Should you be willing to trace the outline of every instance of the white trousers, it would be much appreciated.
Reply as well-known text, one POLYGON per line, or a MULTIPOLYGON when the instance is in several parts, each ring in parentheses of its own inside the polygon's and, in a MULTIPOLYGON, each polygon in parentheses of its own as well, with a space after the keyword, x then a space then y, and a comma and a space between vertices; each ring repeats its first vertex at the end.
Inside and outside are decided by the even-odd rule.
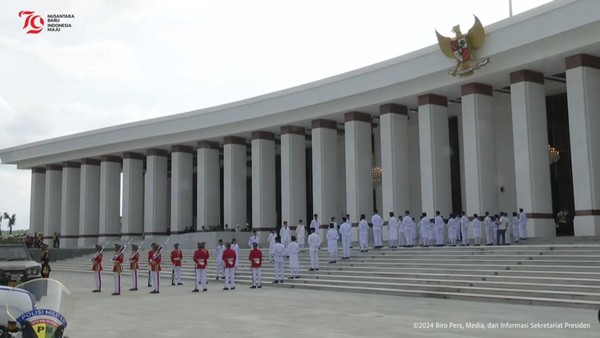
POLYGON ((513 226, 512 229, 513 237, 516 243, 517 241, 518 243, 520 236, 520 231, 519 226, 513 226))
POLYGON ((526 239, 527 237, 527 231, 526 224, 519 224, 519 232, 520 238, 526 239))
POLYGON ((101 280, 101 271, 95 271, 93 272, 95 285, 95 290, 101 290, 102 285, 101 280))
POLYGON ((377 246, 382 246, 382 233, 381 229, 377 229, 374 227, 373 227, 374 245, 374 246, 379 247, 377 246))
POLYGON ((443 226, 439 228, 436 228, 436 244, 439 245, 444 245, 444 231, 443 226))
POLYGON ((121 291, 121 277, 120 273, 114 272, 113 273, 114 291, 114 293, 120 293, 121 291))
POLYGON ((224 271, 225 277, 225 287, 230 289, 235 287, 235 279, 234 268, 225 268, 225 273, 224 271))
POLYGON ((486 242, 487 244, 491 244, 495 243, 494 238, 495 228, 492 224, 492 226, 486 226, 486 242))
POLYGON ((195 278, 196 282, 195 287, 195 289, 198 289, 198 286, 201 285, 202 289, 206 289, 207 287, 207 282, 206 269, 196 269, 195 278))
POLYGON ((132 288, 138 289, 138 273, 137 269, 133 269, 132 271, 131 269, 132 288))
POLYGON ((160 285, 159 272, 157 271, 151 271, 151 283, 153 290, 158 291, 160 291, 160 285))
POLYGON ((216 271, 216 277, 223 277, 224 279, 224 263, 222 259, 218 259, 216 263, 217 268, 216 271))
POLYGON ((468 226, 463 227, 461 226, 462 244, 465 245, 469 244, 468 231, 468 226))
POLYGON ((343 256, 349 258, 350 256, 350 244, 351 240, 345 236, 342 237, 343 256))
POLYGON ((174 273, 174 282, 177 284, 182 282, 181 279, 181 266, 175 266, 173 267, 174 273))
POLYGON ((320 268, 319 267, 318 250, 317 248, 311 248, 309 249, 311 264, 311 268, 316 269, 320 268))
POLYGON ((275 280, 283 280, 284 278, 284 262, 282 261, 276 261, 274 262, 275 270, 275 280))
POLYGON ((368 233, 366 234, 359 234, 360 250, 367 250, 368 248, 368 233))
POLYGON ((251 268, 252 273, 253 283, 254 286, 258 286, 262 285, 262 279, 261 268, 251 268))
POLYGON ((406 245, 406 239, 404 230, 400 230, 402 231, 399 231, 399 246, 403 246, 406 245))
POLYGON ((405 227, 404 235, 405 233, 406 245, 411 246, 415 245, 414 244, 414 232, 416 232, 412 229, 406 229, 405 227))

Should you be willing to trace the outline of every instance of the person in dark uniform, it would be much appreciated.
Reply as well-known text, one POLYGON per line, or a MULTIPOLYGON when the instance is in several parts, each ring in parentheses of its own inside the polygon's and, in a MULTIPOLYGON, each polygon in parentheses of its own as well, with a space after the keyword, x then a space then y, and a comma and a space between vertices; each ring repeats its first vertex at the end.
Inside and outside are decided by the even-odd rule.
POLYGON ((41 251, 42 249, 41 264, 41 272, 42 278, 49 278, 51 270, 49 263, 50 259, 50 255, 49 252, 48 247, 46 244, 42 244, 41 251))

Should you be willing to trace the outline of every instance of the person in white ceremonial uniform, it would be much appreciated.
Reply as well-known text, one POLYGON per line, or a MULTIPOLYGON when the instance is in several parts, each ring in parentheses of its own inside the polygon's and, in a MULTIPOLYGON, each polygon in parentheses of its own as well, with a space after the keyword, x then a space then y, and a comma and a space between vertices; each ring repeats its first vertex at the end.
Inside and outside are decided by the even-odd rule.
POLYGON ((436 246, 439 247, 444 246, 444 221, 440 214, 440 211, 436 211, 436 216, 434 220, 434 224, 436 241, 436 246))
POLYGON ((398 221, 396 217, 394 216, 394 212, 389 213, 390 217, 388 223, 388 247, 391 248, 397 248, 398 246, 398 221))
POLYGON ((405 211, 405 215, 402 222, 404 227, 404 231, 406 242, 406 247, 412 248, 414 245, 414 238, 415 226, 414 222, 412 218, 409 214, 409 211, 405 211))
POLYGON ((360 251, 363 252, 368 252, 368 233, 369 227, 364 214, 361 214, 360 219, 358 226, 359 240, 360 251))
POLYGON ((238 268, 240 259, 238 258, 240 257, 239 252, 239 246, 235 238, 233 238, 232 241, 231 245, 231 249, 234 250, 235 253, 237 258, 235 262, 234 275, 238 275, 238 268))
POLYGON ((273 253, 275 280, 272 282, 276 284, 285 282, 282 280, 285 278, 284 269, 284 264, 286 252, 286 249, 283 244, 280 243, 279 237, 273 247, 273 253))
POLYGON ((448 225, 448 236, 451 248, 456 246, 457 237, 457 233, 456 222, 453 214, 449 214, 448 225))
POLYGON ((269 249, 269 260, 272 261, 273 259, 273 247, 276 242, 277 237, 275 229, 272 229, 271 232, 268 237, 269 249))
POLYGON ((484 220, 484 224, 486 232, 486 246, 488 246, 493 245, 494 241, 494 237, 495 227, 494 223, 493 223, 488 211, 486 211, 485 214, 484 220))
POLYGON ((339 237, 337 230, 334 228, 334 224, 332 222, 329 226, 329 229, 326 236, 328 247, 328 252, 330 256, 330 260, 329 263, 336 263, 337 252, 338 246, 337 244, 339 237))
POLYGON ((520 239, 526 240, 527 238, 527 227, 526 229, 528 219, 522 208, 520 208, 519 211, 519 231, 520 239))
POLYGON ((321 226, 320 223, 318 219, 318 214, 314 214, 309 226, 309 229, 314 229, 314 231, 320 238, 321 234, 320 230, 321 226))
POLYGON ((481 238, 482 234, 481 227, 481 223, 479 219, 477 214, 474 214, 473 217, 472 226, 473 230, 474 244, 476 246, 480 246, 481 238))
POLYGON ((284 221, 279 233, 281 241, 281 245, 282 243, 287 249, 287 245, 290 243, 291 239, 291 230, 288 225, 287 221, 284 221))
POLYGON ((374 214, 372 215, 371 222, 373 227, 374 247, 376 249, 382 248, 382 232, 383 220, 376 210, 374 210, 374 214))
POLYGON ((259 244, 260 243, 260 239, 258 235, 256 230, 254 230, 253 233, 253 235, 251 235, 248 241, 248 245, 251 250, 253 248, 253 244, 255 243, 259 244))
POLYGON ((462 246, 469 246, 469 222, 468 218, 465 213, 464 210, 461 214, 460 221, 460 228, 462 240, 462 246))
POLYGON ((419 223, 420 233, 420 246, 423 247, 428 247, 429 245, 430 222, 425 212, 424 212, 419 223))
POLYGON ((296 236, 298 245, 301 250, 304 249, 305 245, 306 237, 306 230, 304 225, 301 219, 300 219, 296 229, 296 236))
POLYGON ((320 246, 322 242, 319 235, 316 233, 314 228, 310 228, 311 233, 308 237, 309 252, 310 256, 311 265, 309 271, 319 271, 319 264, 318 253, 320 246))
POLYGON ((399 231, 398 239, 399 237, 398 245, 401 247, 406 247, 407 242, 406 241, 405 230, 405 226, 403 221, 403 217, 399 216, 398 221, 398 233, 399 231))
POLYGON ((224 278, 224 263, 222 257, 225 247, 222 239, 219 239, 217 244, 215 248, 215 256, 217 269, 216 272, 216 280, 219 280, 219 278, 224 278))
POLYGON ((343 217, 343 222, 340 226, 339 230, 342 242, 343 254, 342 259, 346 259, 346 260, 350 258, 350 246, 352 239, 352 227, 350 223, 348 222, 346 217, 343 217))
POLYGON ((513 238, 515 242, 515 243, 519 243, 520 235, 520 221, 517 212, 513 212, 511 220, 512 232, 513 238))
POLYGON ((291 279, 299 278, 299 257, 300 247, 296 241, 296 237, 292 235, 291 240, 286 249, 286 253, 289 258, 290 278, 291 279))

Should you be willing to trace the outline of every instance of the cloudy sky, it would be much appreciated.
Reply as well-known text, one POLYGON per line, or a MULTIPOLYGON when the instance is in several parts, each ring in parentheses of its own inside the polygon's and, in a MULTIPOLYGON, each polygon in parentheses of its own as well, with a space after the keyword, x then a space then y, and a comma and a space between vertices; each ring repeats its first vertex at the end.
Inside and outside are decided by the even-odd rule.
MULTIPOLYGON (((502 20, 509 15, 509 0, 469 0, 455 1, 433 0, 406 1, 390 0, 233 0, 153 1, 1 0, 0 6, 0 149, 31 142, 133 121, 184 112, 238 100, 294 86, 376 63, 436 43, 434 28, 450 37, 452 25, 461 24, 465 30, 473 24, 472 14, 476 14, 485 25, 502 20), (43 31, 38 35, 25 34, 24 19, 17 16, 21 10, 34 11, 38 14, 74 14, 73 27, 56 32, 43 31)), ((17 214, 17 229, 29 228, 30 173, 8 165, 0 165, 0 210, 17 214)), ((513 14, 519 14, 549 0, 513 0, 513 14)))

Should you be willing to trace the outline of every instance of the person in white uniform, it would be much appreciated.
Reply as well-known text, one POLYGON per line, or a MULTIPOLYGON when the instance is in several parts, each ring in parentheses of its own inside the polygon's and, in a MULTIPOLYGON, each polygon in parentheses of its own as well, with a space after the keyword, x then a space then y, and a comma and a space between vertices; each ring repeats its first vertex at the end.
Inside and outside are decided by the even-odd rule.
POLYGON ((359 224, 358 223, 359 241, 360 251, 363 252, 368 252, 368 231, 369 227, 364 214, 361 214, 359 224))
POLYGON ((286 252, 286 249, 283 244, 280 243, 280 239, 278 237, 273 247, 273 255, 275 274, 275 280, 272 282, 276 284, 285 282, 282 280, 285 278, 284 269, 284 264, 286 252))
POLYGON ((434 224, 436 241, 436 246, 439 247, 444 246, 444 221, 440 214, 440 211, 436 211, 436 216, 434 220, 434 224))
POLYGON ((290 279, 295 279, 299 278, 299 257, 298 257, 300 250, 298 243, 296 241, 296 237, 292 235, 291 240, 286 249, 287 256, 289 257, 290 279))
POLYGON ((403 221, 403 217, 399 216, 398 221, 398 229, 399 233, 398 237, 399 237, 398 245, 401 247, 406 247, 407 241, 406 243, 405 230, 405 226, 403 221))
POLYGON ((421 219, 419 223, 420 233, 420 246, 423 247, 428 247, 429 245, 429 241, 430 223, 429 219, 426 214, 427 213, 423 212, 421 219))
POLYGON ((528 219, 522 208, 520 208, 519 211, 519 231, 520 239, 525 240, 527 239, 527 227, 526 229, 528 219))
POLYGON ((255 243, 259 244, 260 243, 260 239, 258 235, 256 230, 254 230, 253 233, 253 235, 251 235, 248 241, 248 245, 251 249, 253 248, 253 244, 255 243))
POLYGON ((304 225, 301 219, 300 219, 296 229, 296 236, 298 245, 301 250, 304 249, 305 245, 306 237, 306 230, 304 225))
POLYGON ((378 249, 382 248, 382 232, 383 220, 376 210, 374 210, 374 213, 371 219, 372 226, 373 226, 374 248, 378 249))
POLYGON ((480 246, 481 238, 482 234, 481 227, 481 223, 479 219, 477 214, 474 214, 473 217, 472 226, 473 230, 474 244, 476 246, 480 246))
POLYGON ((222 257, 225 247, 223 244, 223 240, 219 239, 215 249, 216 267, 217 265, 216 276, 216 280, 219 280, 219 278, 224 278, 224 263, 222 257))
POLYGON ((309 232, 310 230, 310 229, 314 229, 315 233, 320 237, 321 237, 320 227, 321 227, 320 223, 318 219, 318 214, 314 214, 312 219, 309 225, 309 232))
POLYGON ((275 229, 272 229, 271 232, 268 237, 269 249, 269 260, 272 261, 273 259, 273 247, 276 242, 277 237, 275 229))
POLYGON ((404 231, 406 242, 406 247, 411 248, 414 246, 414 236, 413 232, 415 231, 415 227, 414 222, 412 218, 409 214, 409 211, 405 211, 405 215, 402 222, 404 227, 404 231))
POLYGON ((336 263, 337 251, 338 248, 337 243, 339 236, 337 231, 334 227, 334 223, 330 223, 329 228, 329 229, 326 236, 328 247, 328 251, 330 256, 330 260, 329 263, 336 263))
POLYGON ((287 249, 287 245, 290 243, 291 239, 291 230, 288 225, 287 221, 284 221, 279 233, 281 242, 287 249))
POLYGON ((232 241, 231 245, 231 249, 236 253, 236 258, 234 271, 234 275, 238 275, 238 268, 240 259, 236 259, 240 257, 239 252, 239 246, 235 238, 233 238, 232 241))
POLYGON ((514 238, 515 243, 519 243, 520 235, 520 222, 517 212, 513 212, 511 221, 513 240, 514 238))
POLYGON ((460 228, 462 239, 462 246, 469 246, 469 222, 468 218, 465 213, 464 210, 461 214, 460 221, 460 228))
POLYGON ((348 222, 346 217, 343 217, 343 222, 340 226, 340 234, 342 242, 343 254, 342 259, 346 259, 344 260, 350 259, 350 246, 352 239, 352 228, 350 223, 348 222))
POLYGON ((484 223, 486 234, 486 246, 488 246, 493 245, 494 241, 494 237, 495 227, 494 223, 493 223, 488 211, 485 212, 484 223))
POLYGON ((309 252, 310 256, 311 265, 309 271, 319 271, 319 261, 318 254, 319 248, 322 242, 318 234, 316 233, 314 228, 310 228, 311 233, 308 237, 309 252))
POLYGON ((450 244, 451 247, 455 247, 456 245, 457 238, 456 225, 455 219, 453 214, 450 214, 449 217, 447 227, 448 225, 448 236, 450 244))
POLYGON ((394 212, 389 213, 390 217, 388 223, 388 247, 391 248, 397 248, 398 246, 398 221, 396 217, 394 216, 394 212))

